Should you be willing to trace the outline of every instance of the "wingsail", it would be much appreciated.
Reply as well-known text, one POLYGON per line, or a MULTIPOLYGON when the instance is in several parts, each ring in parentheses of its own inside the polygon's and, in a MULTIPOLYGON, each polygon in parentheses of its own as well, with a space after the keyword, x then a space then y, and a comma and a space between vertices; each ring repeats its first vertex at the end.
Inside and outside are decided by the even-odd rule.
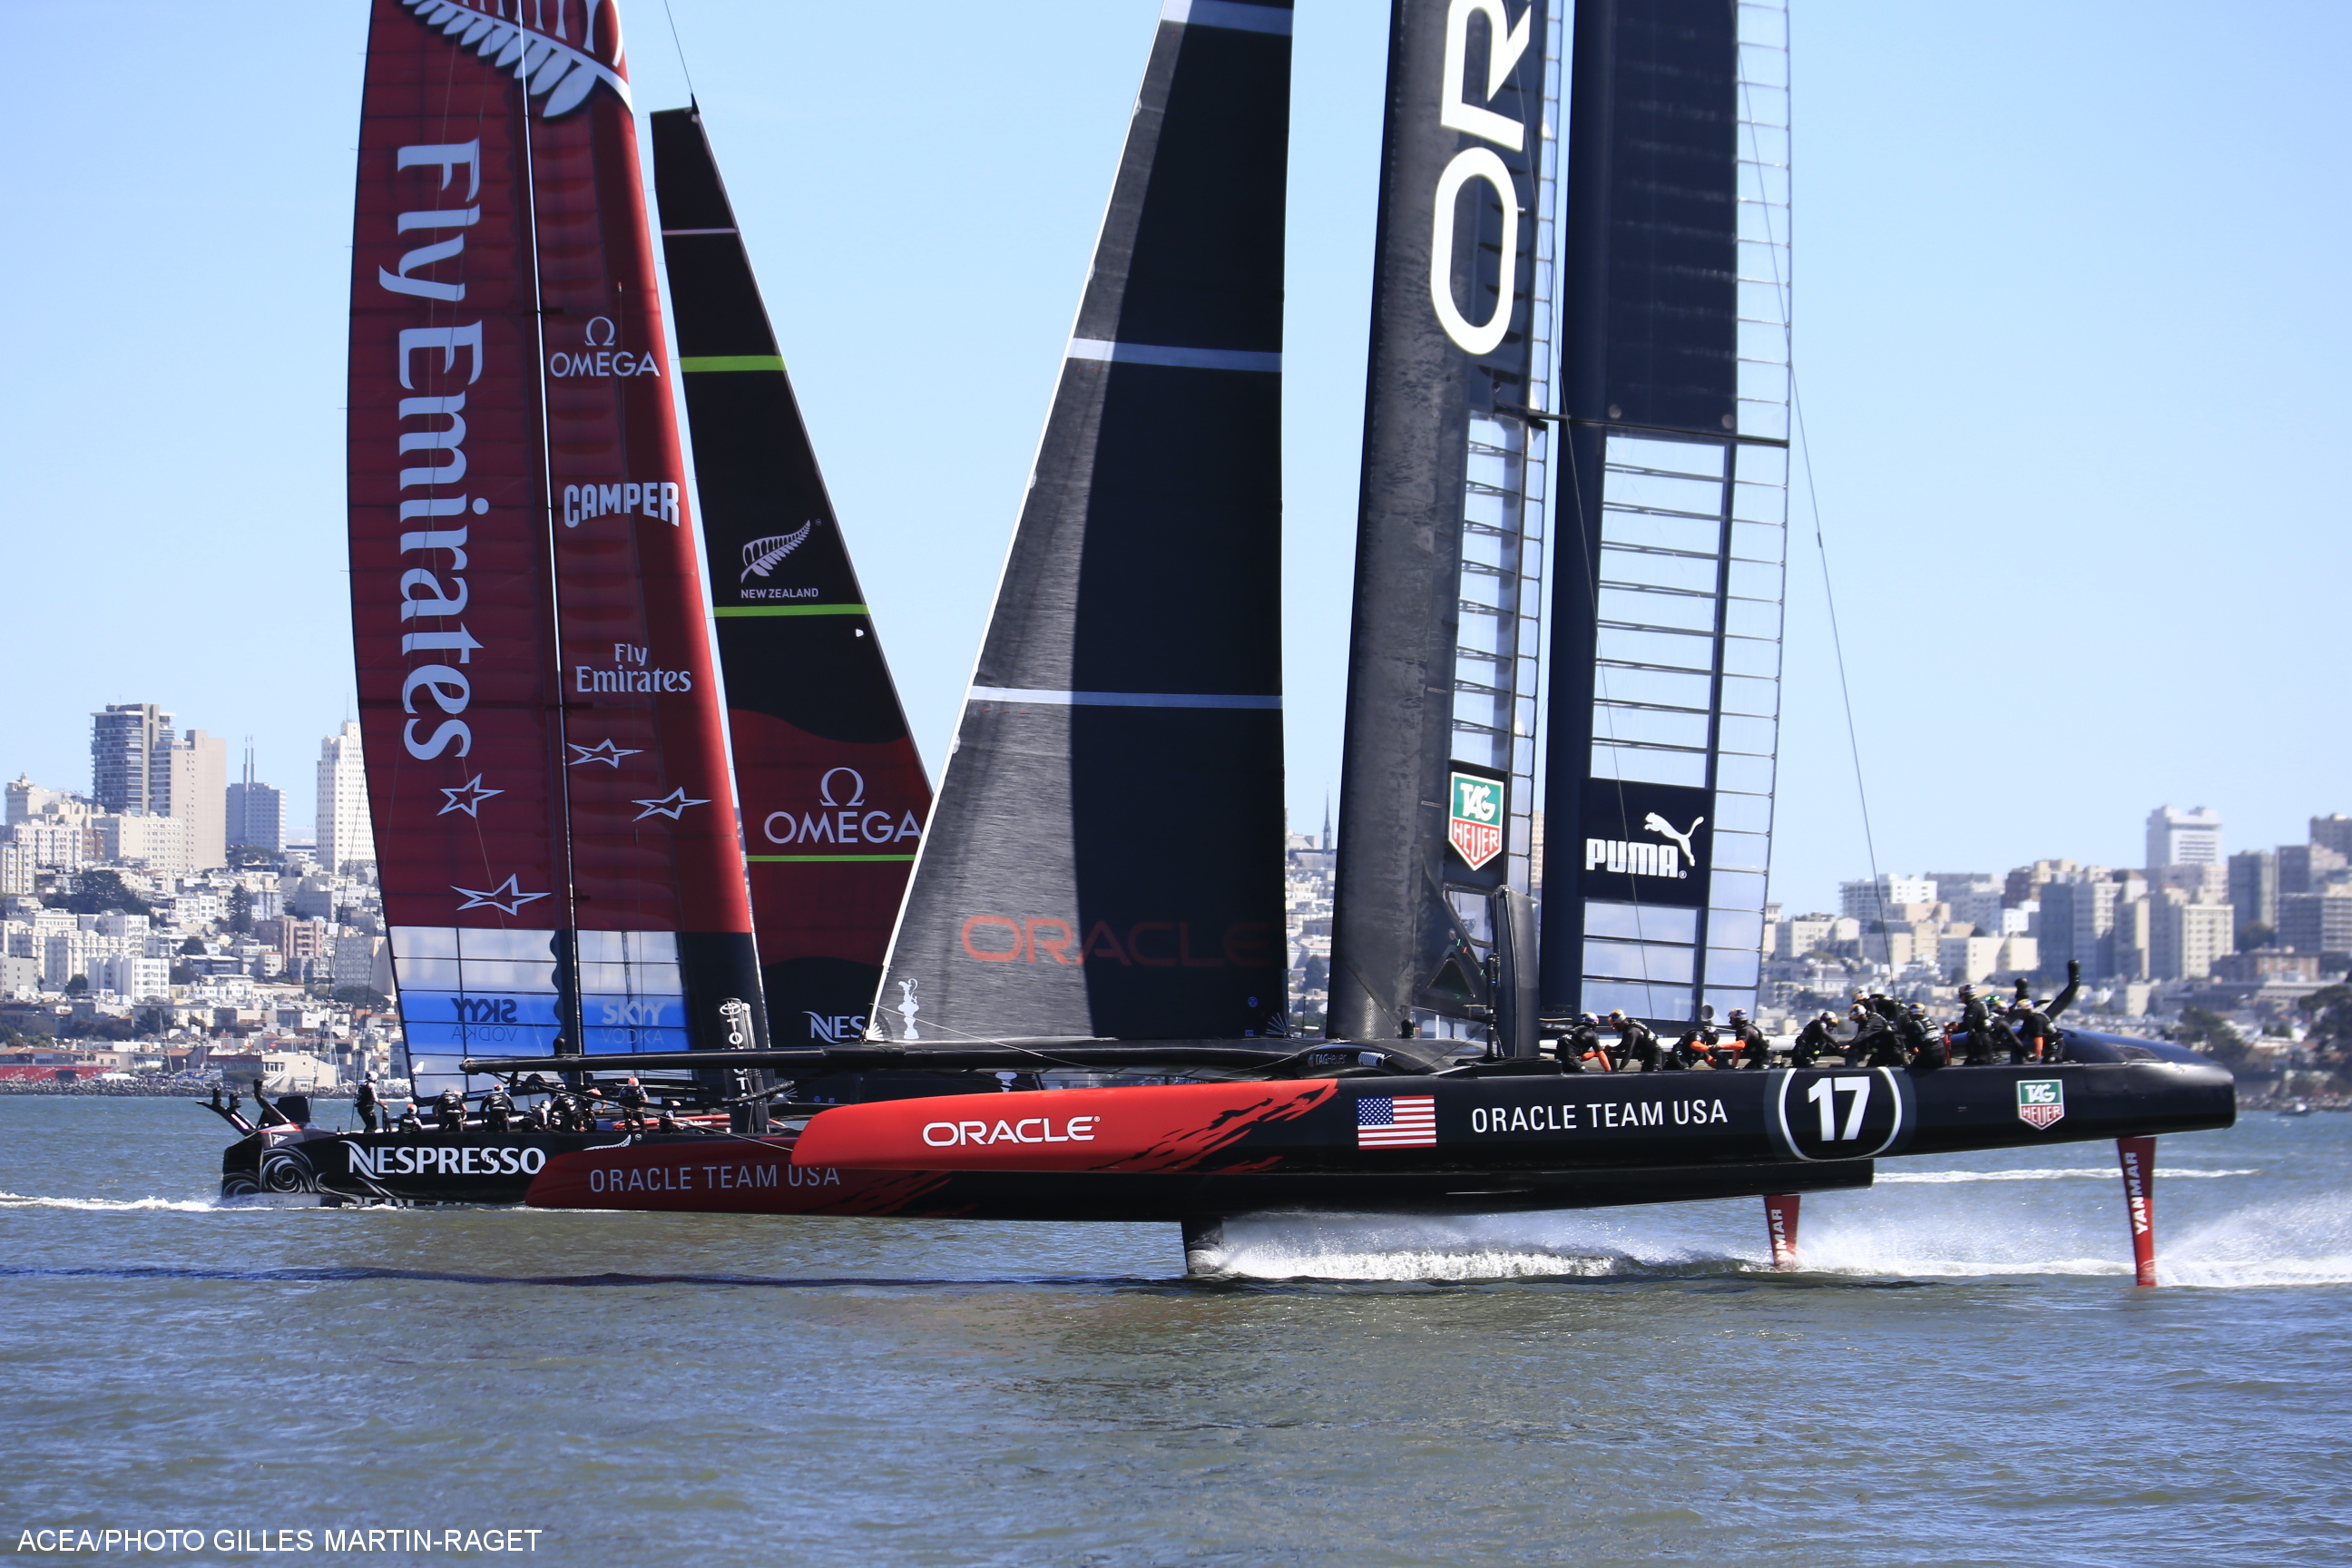
POLYGON ((759 977, 675 414, 615 5, 517 9, 449 0, 374 0, 366 67, 354 234, 349 412, 349 499, 354 637, 370 792, 411 1068, 423 1092, 457 1080, 463 1057, 677 1050, 698 1045, 730 999, 759 1009, 759 977))
POLYGON ((698 112, 691 108, 652 115, 656 184, 695 466, 764 984, 778 1045, 852 1040, 863 1036, 891 929, 930 806, 930 792, 802 416, 698 112))

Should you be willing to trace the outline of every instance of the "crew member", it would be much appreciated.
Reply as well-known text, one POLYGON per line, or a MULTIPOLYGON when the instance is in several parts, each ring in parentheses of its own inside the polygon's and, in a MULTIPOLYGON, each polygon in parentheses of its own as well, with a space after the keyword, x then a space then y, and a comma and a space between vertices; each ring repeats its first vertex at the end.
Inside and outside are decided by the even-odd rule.
POLYGON ((435 1100, 434 1110, 437 1130, 444 1133, 454 1134, 462 1131, 466 1122, 464 1095, 454 1086, 443 1089, 435 1100))
POLYGON ((1847 1046, 1848 1067, 1904 1066, 1900 1042, 1892 1026, 1864 1002, 1858 1001, 1849 1012, 1855 1029, 1855 1037, 1847 1046))
POLYGON ((1824 1010, 1807 1023, 1796 1037, 1790 1058, 1790 1067, 1801 1069, 1811 1068, 1821 1052, 1840 1050, 1840 1044, 1835 1037, 1836 1020, 1831 1012, 1824 1010))
POLYGON ((1737 1043, 1739 1065, 1744 1069, 1763 1070, 1770 1066, 1771 1053, 1769 1040, 1748 1016, 1743 1009, 1735 1008, 1728 1014, 1727 1024, 1731 1038, 1737 1043))
POLYGON ((502 1086, 494 1086, 482 1100, 482 1121, 487 1131, 502 1134, 509 1131, 509 1123, 513 1111, 513 1102, 502 1086))
POLYGON ((1978 995, 1973 984, 1964 984, 1958 988, 1958 997, 1962 1009, 1957 1030, 1965 1036, 1965 1066, 1993 1065, 1995 1038, 1991 1016, 1986 1002, 1978 995))
POLYGON ((544 1100, 535 1100, 520 1119, 520 1127, 530 1131, 546 1131, 551 1125, 551 1117, 548 1102, 544 1100))
POLYGON ((1678 1039, 1665 1065, 1665 1070, 1694 1070, 1703 1065, 1711 1065, 1711 1051, 1720 1037, 1711 1024, 1695 1023, 1678 1039))
POLYGON ((360 1123, 360 1131, 363 1132, 383 1131, 383 1110, 375 1085, 375 1081, 372 1075, 365 1078, 354 1094, 353 1108, 360 1123))
POLYGON ((648 1096, 632 1075, 627 1079, 616 1096, 624 1130, 637 1132, 646 1131, 646 1124, 645 1113, 649 1102, 648 1096))
POLYGON ((1639 1020, 1630 1017, 1620 1008, 1610 1013, 1608 1021, 1619 1037, 1619 1060, 1621 1066, 1637 1062, 1643 1072, 1661 1071, 1662 1050, 1656 1035, 1639 1020))
POLYGON ((1922 1005, 1916 1002, 1907 1005, 1895 1027, 1909 1057, 1909 1063, 1915 1069, 1930 1070, 1948 1065, 1948 1053, 1946 1042, 1930 1026, 1922 1005))
POLYGON ((398 1131, 406 1136, 420 1136, 424 1129, 416 1104, 413 1099, 404 1106, 397 1124, 398 1131))
POLYGON ((2024 996, 2012 1003, 2009 1010, 2009 1021, 2022 1052, 2019 1061, 2044 1062, 2054 1059, 2054 1026, 2047 1014, 2024 996))

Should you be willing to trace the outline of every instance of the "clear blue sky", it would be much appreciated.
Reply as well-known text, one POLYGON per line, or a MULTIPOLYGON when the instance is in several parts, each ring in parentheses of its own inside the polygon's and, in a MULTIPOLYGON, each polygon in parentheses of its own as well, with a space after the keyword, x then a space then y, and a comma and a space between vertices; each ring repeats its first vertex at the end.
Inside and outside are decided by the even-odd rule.
MULTIPOLYGON (((2219 807, 2232 847, 2301 838, 2305 816, 2352 807, 2343 710, 2347 199, 2352 199, 2352 11, 2317 4, 1900 5, 1795 0, 1797 349, 1883 868, 2000 868, 2042 855, 2136 863, 2144 814, 2158 803, 2219 807)), ((364 7, 357 0, 270 6, 261 26, 200 5, 83 3, 0 6, 0 55, 18 132, 1 179, 11 219, 0 284, 16 302, 0 424, 10 494, 0 521, 0 771, 87 788, 87 712, 105 701, 153 700, 240 744, 307 815, 317 742, 351 702, 341 531, 341 417, 347 246, 364 7)), ((942 756, 1034 445, 1152 27, 1159 0, 985 6, 909 0, 887 9, 785 0, 675 0, 677 27, 835 496, 929 760, 942 756)), ((1386 6, 1370 0, 1300 0, 1297 50, 1286 405, 1291 808, 1309 826, 1336 780, 1386 6)), ((1815 563, 1802 529, 1794 561, 1776 895, 1803 908, 1866 866, 1815 563)), ((631 63, 643 110, 683 102, 686 85, 659 0, 627 0, 631 63)))

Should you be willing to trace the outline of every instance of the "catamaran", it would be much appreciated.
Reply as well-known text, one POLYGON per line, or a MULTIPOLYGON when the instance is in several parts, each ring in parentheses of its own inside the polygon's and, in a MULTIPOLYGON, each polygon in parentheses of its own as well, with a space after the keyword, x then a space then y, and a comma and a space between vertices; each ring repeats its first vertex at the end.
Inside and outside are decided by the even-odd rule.
POLYGON ((1563 122, 1564 16, 1550 0, 1392 0, 1328 1012, 1320 1037, 1298 1036, 1288 1010, 1283 896, 1280 413, 1291 10, 1282 0, 1166 0, 1033 472, 936 803, 913 753, 698 116, 656 116, 656 172, 720 657, 710 668, 614 12, 507 17, 492 0, 377 0, 362 146, 352 346, 352 574, 363 715, 404 1026, 419 1087, 664 1074, 679 1104, 665 1128, 350 1136, 265 1129, 240 1180, 410 1198, 470 1194, 549 1206, 1181 1222, 1198 1263, 1226 1216, 1255 1211, 1495 1212, 1762 1194, 1787 1231, 1799 1193, 1868 1185, 1877 1158, 2228 1126, 2235 1099, 2224 1069, 2166 1044, 2063 1030, 2062 1059, 2014 1066, 1585 1075, 1544 1045, 1580 1013, 1620 1011, 1665 1028, 1757 1003, 1778 731, 1790 386, 1787 19, 1783 5, 1580 0, 1563 122), (482 1177, 464 1150, 520 1143, 537 1163, 482 1177))

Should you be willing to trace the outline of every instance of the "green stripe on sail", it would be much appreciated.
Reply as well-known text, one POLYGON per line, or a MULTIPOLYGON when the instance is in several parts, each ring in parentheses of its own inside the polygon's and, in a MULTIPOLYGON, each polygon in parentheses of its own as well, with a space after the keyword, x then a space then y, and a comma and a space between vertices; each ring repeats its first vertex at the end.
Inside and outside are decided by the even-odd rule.
POLYGON ((916 857, 911 854, 749 855, 746 861, 757 863, 867 862, 912 862, 916 857))
POLYGON ((782 372, 786 368, 782 357, 772 354, 734 355, 682 357, 679 362, 681 371, 689 374, 709 372, 750 372, 763 371, 782 372))
POLYGON ((714 615, 722 617, 750 617, 821 616, 865 616, 869 613, 867 605, 860 604, 805 605, 714 606, 714 615))

